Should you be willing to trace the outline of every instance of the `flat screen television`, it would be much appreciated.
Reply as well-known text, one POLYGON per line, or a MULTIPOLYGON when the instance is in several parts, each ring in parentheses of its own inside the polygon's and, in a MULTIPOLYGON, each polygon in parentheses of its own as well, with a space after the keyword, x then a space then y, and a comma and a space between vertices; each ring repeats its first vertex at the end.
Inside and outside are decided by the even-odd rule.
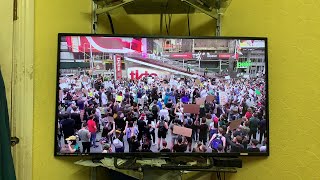
POLYGON ((253 37, 193 37, 116 35, 70 34, 63 33, 58 35, 58 52, 55 131, 55 155, 78 155, 137 156, 147 157, 188 155, 193 156, 239 156, 243 155, 258 156, 269 156, 268 83, 268 67, 267 38, 253 37))

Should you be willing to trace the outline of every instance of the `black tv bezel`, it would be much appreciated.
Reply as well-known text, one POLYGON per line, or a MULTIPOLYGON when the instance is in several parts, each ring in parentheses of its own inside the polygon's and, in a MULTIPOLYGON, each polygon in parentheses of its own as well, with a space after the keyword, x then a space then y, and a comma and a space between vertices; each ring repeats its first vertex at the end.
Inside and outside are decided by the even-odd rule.
POLYGON ((56 88, 56 93, 55 106, 56 110, 55 113, 54 150, 54 157, 73 156, 82 156, 96 158, 112 157, 125 158, 131 157, 144 158, 167 158, 180 156, 209 157, 228 157, 251 156, 270 156, 270 143, 269 136, 270 138, 269 109, 269 93, 268 60, 268 37, 261 37, 229 36, 176 36, 154 35, 143 35, 121 34, 101 34, 79 33, 58 33, 57 55, 56 88), (62 153, 56 152, 57 142, 57 135, 58 131, 57 122, 59 112, 58 108, 59 96, 59 81, 60 59, 61 36, 84 36, 107 37, 119 37, 142 38, 150 38, 183 39, 228 39, 251 40, 265 40, 265 66, 266 96, 266 109, 267 131, 266 136, 267 134, 268 143, 266 152, 261 152, 257 153, 253 152, 243 153, 163 153, 159 152, 153 153, 145 153, 141 152, 131 153, 84 153, 73 154, 69 153, 62 153))

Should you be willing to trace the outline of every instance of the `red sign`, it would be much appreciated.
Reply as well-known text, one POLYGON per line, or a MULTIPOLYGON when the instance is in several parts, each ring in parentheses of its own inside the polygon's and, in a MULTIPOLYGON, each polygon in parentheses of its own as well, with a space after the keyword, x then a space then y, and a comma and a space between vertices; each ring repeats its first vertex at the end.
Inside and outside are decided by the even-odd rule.
POLYGON ((116 78, 117 80, 122 79, 122 73, 121 60, 121 56, 119 55, 115 55, 115 70, 116 78))
POLYGON ((184 59, 192 59, 193 57, 192 53, 174 53, 170 54, 171 59, 172 58, 176 58, 181 59, 179 58, 184 59))
POLYGON ((238 56, 240 55, 236 54, 235 55, 233 54, 221 53, 223 54, 218 54, 218 58, 221 59, 226 60, 231 58, 238 59, 238 56))
POLYGON ((113 37, 109 37, 87 36, 66 36, 67 45, 68 45, 70 51, 75 52, 92 52, 94 53, 99 52, 103 52, 108 51, 117 50, 117 52, 122 51, 126 51, 129 49, 139 52, 143 51, 142 50, 142 39, 140 38, 129 38, 113 37), (74 48, 77 47, 79 48, 74 48))
POLYGON ((233 55, 229 54, 218 54, 218 58, 221 59, 228 59, 233 55))
POLYGON ((143 77, 147 77, 152 76, 152 77, 159 76, 155 73, 148 73, 150 72, 146 71, 145 72, 140 74, 138 70, 134 71, 136 72, 132 71, 131 71, 129 75, 130 75, 130 79, 134 79, 139 80, 143 77))

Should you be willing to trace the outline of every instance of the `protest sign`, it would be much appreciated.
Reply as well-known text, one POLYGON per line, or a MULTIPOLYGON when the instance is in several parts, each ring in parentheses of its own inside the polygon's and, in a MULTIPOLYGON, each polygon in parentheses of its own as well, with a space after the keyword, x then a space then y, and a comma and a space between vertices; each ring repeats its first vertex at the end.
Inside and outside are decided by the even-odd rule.
POLYGON ((209 95, 207 96, 206 97, 206 101, 209 102, 213 102, 215 98, 213 95, 209 95))
POLYGON ((200 85, 201 83, 202 82, 198 79, 196 79, 195 82, 196 85, 200 85))
POLYGON ((219 92, 219 95, 220 105, 225 105, 228 101, 228 97, 226 92, 219 92))
POLYGON ((196 98, 196 104, 199 105, 204 105, 206 98, 206 97, 202 98, 196 98))
POLYGON ((117 97, 116 95, 116 101, 121 102, 123 99, 123 97, 118 95, 117 97))
POLYGON ((256 95, 260 96, 261 94, 261 93, 257 88, 255 91, 256 95))
POLYGON ((182 127, 174 125, 173 128, 173 133, 176 134, 181 135, 187 137, 191 137, 192 135, 192 129, 190 128, 182 127))
POLYGON ((242 119, 238 119, 238 120, 231 121, 229 126, 230 128, 230 130, 232 130, 236 129, 240 126, 242 121, 244 121, 242 119))
POLYGON ((194 104, 185 104, 183 107, 183 109, 184 113, 199 114, 200 110, 200 105, 194 104))

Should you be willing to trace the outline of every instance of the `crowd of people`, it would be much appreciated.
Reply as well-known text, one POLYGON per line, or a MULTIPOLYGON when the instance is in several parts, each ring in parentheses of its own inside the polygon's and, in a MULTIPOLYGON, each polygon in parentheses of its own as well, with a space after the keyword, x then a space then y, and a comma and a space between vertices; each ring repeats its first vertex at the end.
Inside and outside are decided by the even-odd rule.
POLYGON ((268 142, 267 136, 266 101, 266 83, 264 77, 230 79, 205 77, 194 78, 173 76, 161 78, 155 77, 144 77, 139 80, 131 80, 125 79, 115 80, 111 77, 99 75, 95 79, 88 75, 74 75, 73 77, 60 77, 58 126, 57 135, 57 153, 88 153, 157 152, 168 153, 172 152, 223 153, 267 152, 268 142), (195 115, 184 111, 184 104, 195 104, 197 98, 203 98, 209 95, 215 98, 211 101, 206 100, 204 104, 200 106, 200 112, 195 115), (178 126, 191 129, 193 134, 189 137, 174 133, 174 128, 178 126), (240 120, 241 124, 232 130, 230 124, 236 120, 240 120), (222 101, 221 92, 227 95, 222 101))

